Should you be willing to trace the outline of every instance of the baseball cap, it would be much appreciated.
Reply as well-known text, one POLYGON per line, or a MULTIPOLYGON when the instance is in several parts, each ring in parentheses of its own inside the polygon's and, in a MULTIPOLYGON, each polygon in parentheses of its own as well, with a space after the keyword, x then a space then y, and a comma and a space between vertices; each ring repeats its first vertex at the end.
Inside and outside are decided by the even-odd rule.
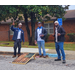
POLYGON ((60 22, 56 21, 53 23, 57 23, 60 24, 58 23, 60 22))
POLYGON ((40 22, 38 22, 38 24, 43 24, 40 22))
POLYGON ((17 24, 20 25, 22 25, 22 23, 17 24))

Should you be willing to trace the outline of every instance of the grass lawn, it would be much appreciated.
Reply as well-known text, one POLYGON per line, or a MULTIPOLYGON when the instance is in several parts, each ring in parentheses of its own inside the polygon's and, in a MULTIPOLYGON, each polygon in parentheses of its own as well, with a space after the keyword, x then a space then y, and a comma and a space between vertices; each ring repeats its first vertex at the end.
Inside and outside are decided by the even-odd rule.
MULTIPOLYGON (((64 49, 67 50, 71 50, 75 51, 75 42, 68 42, 66 43, 65 41, 64 45, 64 49)), ((14 45, 14 42, 12 41, 1 41, 0 40, 0 46, 11 47, 15 46, 14 45), (7 45, 1 44, 2 43, 9 43, 9 45, 7 45)), ((53 42, 47 42, 49 43, 45 43, 45 48, 50 49, 55 49, 55 43, 53 42)), ((37 44, 36 46, 30 46, 28 42, 25 42, 23 46, 22 44, 22 47, 31 48, 38 48, 37 44)))

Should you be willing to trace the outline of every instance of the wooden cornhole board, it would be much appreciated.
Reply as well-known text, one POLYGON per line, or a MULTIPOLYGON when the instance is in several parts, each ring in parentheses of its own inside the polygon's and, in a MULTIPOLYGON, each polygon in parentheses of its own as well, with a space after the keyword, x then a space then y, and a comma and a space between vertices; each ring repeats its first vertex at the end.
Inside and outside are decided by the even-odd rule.
POLYGON ((23 54, 13 61, 12 63, 17 64, 26 64, 30 59, 31 61, 31 59, 33 56, 35 60, 35 53, 25 53, 23 54))

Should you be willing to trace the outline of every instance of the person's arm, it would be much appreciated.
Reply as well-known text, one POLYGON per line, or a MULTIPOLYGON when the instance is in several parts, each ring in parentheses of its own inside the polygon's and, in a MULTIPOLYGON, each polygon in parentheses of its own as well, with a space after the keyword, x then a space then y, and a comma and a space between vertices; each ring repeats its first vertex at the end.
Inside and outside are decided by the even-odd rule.
POLYGON ((44 34, 45 37, 48 33, 46 29, 44 29, 45 33, 44 34))
POLYGON ((62 33, 59 34, 64 35, 66 34, 66 33, 63 27, 61 27, 62 33))
POLYGON ((53 37, 55 37, 55 34, 52 34, 53 37))
POLYGON ((35 44, 37 44, 37 28, 35 31, 35 44))
POLYGON ((22 31, 22 36, 23 46, 25 41, 24 36, 24 31, 22 31))
POLYGON ((17 28, 14 28, 14 24, 15 26, 14 22, 11 27, 12 32, 13 31, 17 28))
POLYGON ((22 36, 23 44, 25 42, 24 35, 24 30, 23 33, 23 38, 22 36))

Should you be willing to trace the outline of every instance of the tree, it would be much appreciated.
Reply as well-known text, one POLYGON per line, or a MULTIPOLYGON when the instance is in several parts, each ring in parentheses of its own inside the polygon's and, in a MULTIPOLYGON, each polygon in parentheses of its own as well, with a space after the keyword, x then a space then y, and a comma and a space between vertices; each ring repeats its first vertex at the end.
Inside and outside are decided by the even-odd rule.
MULTIPOLYGON (((43 20, 41 19, 45 19, 44 18, 48 20, 50 20, 51 17, 61 18, 60 17, 64 19, 64 17, 63 17, 66 12, 65 10, 69 7, 68 6, 62 7, 62 5, 13 5, 15 6, 11 5, 4 5, 6 6, 2 5, 0 7, 1 11, 0 12, 0 21, 4 20, 5 21, 7 21, 5 20, 13 17, 13 18, 16 22, 18 20, 16 20, 19 13, 20 15, 20 13, 24 15, 25 20, 23 21, 25 21, 25 25, 27 32, 29 43, 30 44, 34 45, 34 39, 35 25, 36 20, 41 21, 43 20), (28 18, 32 19, 31 20, 31 26, 32 32, 32 36, 30 36, 30 31, 28 23, 28 18), (51 15, 49 16, 45 15, 47 14, 51 15)), ((20 20, 23 18, 19 17, 19 21, 20 20)))
MULTIPOLYGON (((48 14, 53 17, 60 18, 60 17, 64 19, 64 17, 63 17, 66 12, 65 13, 65 9, 68 9, 66 7, 68 6, 62 7, 62 5, 29 5, 27 6, 22 6, 25 8, 24 11, 26 8, 27 15, 31 20, 32 36, 33 37, 28 37, 30 38, 29 41, 30 39, 30 44, 34 45, 34 36, 35 28, 35 24, 36 20, 41 21, 43 20, 41 19, 45 16, 45 18, 48 20, 49 19, 50 21, 50 17, 48 16, 46 16, 44 15, 48 14)), ((29 32, 29 31, 30 30, 26 31, 29 32)), ((29 34, 28 33, 28 35, 29 35, 29 34)))

